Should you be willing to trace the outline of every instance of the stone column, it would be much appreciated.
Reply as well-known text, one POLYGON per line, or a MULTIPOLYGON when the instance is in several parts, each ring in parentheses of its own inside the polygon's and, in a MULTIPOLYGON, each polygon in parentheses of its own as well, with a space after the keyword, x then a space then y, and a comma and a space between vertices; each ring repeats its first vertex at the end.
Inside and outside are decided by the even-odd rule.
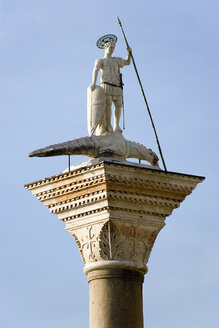
POLYGON ((108 160, 104 160, 88 165, 79 167, 68 172, 25 185, 27 189, 31 190, 34 195, 48 207, 51 213, 57 214, 59 219, 66 223, 66 229, 76 241, 84 264, 84 271, 88 278, 90 289, 90 328, 143 328, 142 291, 143 276, 147 271, 147 264, 153 245, 158 234, 165 224, 165 218, 171 214, 173 209, 177 208, 184 199, 204 178, 195 176, 152 169, 136 164, 120 163, 108 160))
POLYGON ((143 315, 142 292, 142 286, 144 275, 142 272, 131 270, 109 268, 111 269, 97 270, 88 273, 88 278, 90 290, 90 327, 103 328, 109 327, 130 328, 143 328, 143 315))

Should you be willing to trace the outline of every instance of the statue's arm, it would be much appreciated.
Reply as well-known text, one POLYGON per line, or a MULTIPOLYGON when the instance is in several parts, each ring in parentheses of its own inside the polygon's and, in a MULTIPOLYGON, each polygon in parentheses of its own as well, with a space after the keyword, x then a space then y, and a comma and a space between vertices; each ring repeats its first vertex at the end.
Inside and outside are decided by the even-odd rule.
POLYGON ((129 46, 127 49, 128 53, 126 58, 125 61, 125 65, 130 65, 131 61, 131 56, 132 50, 129 46))
POLYGON ((92 84, 90 86, 91 90, 93 91, 95 88, 97 80, 98 74, 99 71, 101 67, 101 63, 100 60, 96 60, 95 63, 92 76, 92 84))

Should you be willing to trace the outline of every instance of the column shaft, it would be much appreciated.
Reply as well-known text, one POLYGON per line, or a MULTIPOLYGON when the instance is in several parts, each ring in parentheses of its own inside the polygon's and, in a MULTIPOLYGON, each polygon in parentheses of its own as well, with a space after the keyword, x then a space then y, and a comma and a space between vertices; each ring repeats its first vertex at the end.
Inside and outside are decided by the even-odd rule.
POLYGON ((110 269, 91 271, 88 275, 90 298, 90 328, 143 328, 143 312, 142 289, 142 285, 144 277, 144 274, 140 272, 122 269, 115 269, 110 269))

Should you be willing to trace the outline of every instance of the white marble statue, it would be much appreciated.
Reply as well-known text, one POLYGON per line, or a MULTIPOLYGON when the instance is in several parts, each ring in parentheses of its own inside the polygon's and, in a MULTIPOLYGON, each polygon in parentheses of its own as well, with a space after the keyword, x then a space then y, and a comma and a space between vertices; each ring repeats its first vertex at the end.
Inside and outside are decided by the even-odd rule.
POLYGON ((84 137, 61 143, 48 146, 34 151, 29 154, 30 157, 45 157, 67 155, 84 155, 95 159, 106 158, 112 161, 123 161, 129 158, 133 158, 149 162, 153 168, 159 169, 159 158, 152 150, 138 143, 127 140, 123 135, 119 123, 123 102, 122 83, 120 74, 120 70, 124 65, 129 65, 132 57, 131 48, 127 47, 128 53, 126 59, 112 56, 117 38, 113 35, 106 35, 97 41, 97 47, 105 50, 105 58, 97 59, 94 66, 92 83, 88 88, 88 101, 87 105, 88 115, 88 125, 89 137, 84 137), (114 126, 112 129, 111 120, 111 107, 113 102, 114 104, 114 126), (102 72, 101 79, 101 85, 96 85, 99 70, 102 72), (94 134, 96 130, 96 136, 94 134))
POLYGON ((107 158, 110 160, 124 161, 128 158, 134 158, 147 161, 155 168, 159 169, 159 158, 152 150, 138 143, 130 141, 124 138, 119 123, 123 102, 122 83, 120 75, 120 68, 126 65, 129 65, 132 57, 131 48, 127 47, 128 54, 126 59, 112 56, 117 38, 113 35, 106 35, 97 41, 97 47, 105 50, 105 57, 95 61, 92 84, 88 88, 88 101, 87 105, 88 115, 88 125, 89 137, 84 137, 66 142, 56 144, 34 151, 29 154, 30 157, 40 157, 69 155, 84 155, 93 158, 107 158), (112 129, 111 120, 111 107, 113 102, 114 104, 114 126, 112 129), (96 85, 99 70, 102 72, 101 79, 101 85, 96 85), (96 135, 93 134, 96 130, 96 135))
POLYGON ((125 66, 130 64, 131 60, 131 48, 127 48, 128 52, 126 59, 112 56, 115 48, 115 44, 117 40, 116 36, 112 35, 105 35, 97 41, 97 46, 105 51, 104 58, 97 59, 94 64, 92 83, 88 89, 88 129, 90 136, 96 131, 96 135, 102 135, 108 132, 123 132, 119 125, 121 113, 121 109, 123 106, 123 96, 122 83, 120 69, 125 66), (112 106, 112 102, 114 105, 114 127, 111 126, 112 106), (101 73, 101 86, 96 85, 99 70, 101 73))

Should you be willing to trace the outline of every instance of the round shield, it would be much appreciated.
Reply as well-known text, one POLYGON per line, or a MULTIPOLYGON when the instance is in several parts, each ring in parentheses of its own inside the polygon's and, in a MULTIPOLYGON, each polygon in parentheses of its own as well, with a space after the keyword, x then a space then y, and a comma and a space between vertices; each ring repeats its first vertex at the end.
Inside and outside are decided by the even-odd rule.
POLYGON ((116 44, 117 41, 117 37, 116 36, 112 34, 107 34, 109 35, 105 35, 98 39, 98 40, 96 44, 98 48, 103 49, 105 44, 109 42, 115 44, 116 44))

